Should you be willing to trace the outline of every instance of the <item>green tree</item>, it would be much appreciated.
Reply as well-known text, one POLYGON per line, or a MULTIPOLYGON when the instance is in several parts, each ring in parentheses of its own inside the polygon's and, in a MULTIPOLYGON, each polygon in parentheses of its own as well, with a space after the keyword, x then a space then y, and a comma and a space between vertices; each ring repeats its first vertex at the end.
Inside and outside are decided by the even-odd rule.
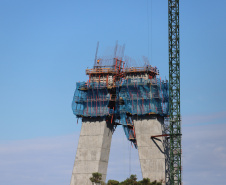
POLYGON ((136 175, 134 175, 132 174, 129 179, 132 181, 130 182, 135 182, 133 183, 137 182, 137 178, 136 175))
MULTIPOLYGON (((145 178, 142 180, 138 182, 137 181, 137 177, 136 175, 132 175, 124 181, 122 182, 120 182, 116 180, 108 180, 107 185, 162 185, 162 180, 161 182, 157 182, 156 180, 152 182, 151 183, 149 178, 145 178)), ((96 173, 92 173, 92 177, 90 178, 90 182, 91 181, 93 185, 106 185, 106 183, 102 181, 102 174, 97 172, 96 173)))
POLYGON ((101 181, 101 185, 105 185, 107 184, 103 181, 101 181))
POLYGON ((97 172, 93 173, 92 174, 92 178, 91 176, 90 181, 93 183, 91 184, 95 184, 99 183, 100 185, 102 178, 102 174, 97 172))
POLYGON ((162 182, 157 182, 156 180, 152 182, 151 181, 150 185, 162 185, 162 182))
POLYGON ((113 180, 108 180, 108 181, 107 185, 119 185, 119 181, 113 180))
POLYGON ((142 178, 144 179, 138 182, 139 184, 140 185, 151 185, 150 179, 148 178, 142 178))
POLYGON ((128 178, 124 181, 119 184, 120 185, 138 185, 138 182, 136 181, 137 179, 136 175, 131 175, 130 178, 128 178))

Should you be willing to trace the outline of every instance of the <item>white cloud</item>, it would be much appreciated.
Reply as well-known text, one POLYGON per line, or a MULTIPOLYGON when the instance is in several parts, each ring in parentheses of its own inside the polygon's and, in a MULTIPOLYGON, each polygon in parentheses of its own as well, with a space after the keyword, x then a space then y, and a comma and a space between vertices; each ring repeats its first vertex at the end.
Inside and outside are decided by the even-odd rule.
POLYGON ((213 123, 211 124, 218 123, 224 123, 225 120, 226 122, 226 111, 220 111, 222 112, 217 112, 210 114, 202 114, 192 115, 188 115, 182 116, 182 124, 189 125, 194 125, 206 123, 213 123))
POLYGON ((203 184, 207 185, 218 184, 222 185, 226 183, 222 175, 226 174, 226 145, 225 140, 226 134, 225 132, 226 128, 226 124, 218 124, 216 125, 212 124, 212 125, 185 127, 183 129, 183 173, 184 181, 186 185, 192 184, 193 185, 198 185, 203 184))
MULTIPOLYGON (((17 184, 28 185, 47 185, 52 184, 56 185, 69 184, 73 167, 77 146, 79 136, 79 132, 73 135, 61 136, 60 137, 44 138, 16 141, 1 141, 0 146, 0 184, 7 185, 17 184)), ((224 176, 226 173, 226 145, 225 141, 226 135, 226 124, 208 124, 210 125, 184 126, 182 130, 183 135, 182 139, 183 157, 183 181, 185 185, 198 185, 203 184, 208 185, 217 184, 221 185, 225 184, 224 176)), ((141 179, 141 172, 138 154, 137 150, 131 147, 125 136, 121 127, 117 127, 116 131, 113 135, 109 162, 107 179, 116 179, 121 181, 129 177, 129 174, 137 174, 139 179, 141 179)))
POLYGON ((65 136, 50 138, 32 139, 28 140, 16 141, 9 141, 1 142, 0 147, 0 184, 9 185, 15 184, 32 185, 66 184, 70 184, 70 177, 72 170, 76 149, 75 143, 79 142, 78 141, 78 135, 68 135, 70 136, 65 136))
MULTIPOLYGON (((5 141, 0 143, 0 184, 9 185, 16 184, 31 185, 47 185, 52 184, 56 185, 69 184, 73 167, 79 136, 79 133, 75 133, 77 134, 64 136, 48 138, 43 138, 15 141, 5 141)), ((140 179, 141 177, 139 159, 137 150, 133 148, 130 149, 131 145, 126 138, 121 127, 118 127, 116 132, 113 134, 112 144, 109 162, 107 179, 116 179, 123 180, 129 177, 129 172, 132 174, 137 174, 140 179), (130 154, 132 158, 129 158, 130 154)))

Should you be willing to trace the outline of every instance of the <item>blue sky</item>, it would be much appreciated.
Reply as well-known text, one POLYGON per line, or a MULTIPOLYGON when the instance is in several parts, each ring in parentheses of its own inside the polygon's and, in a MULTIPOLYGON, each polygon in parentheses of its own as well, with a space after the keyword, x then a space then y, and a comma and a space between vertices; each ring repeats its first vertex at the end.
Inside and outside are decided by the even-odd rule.
MULTIPOLYGON (((95 1, 89 0, 66 1, 52 0, 0 0, 0 7, 0 52, 0 113, 0 184, 8 185, 15 184, 31 185, 69 184, 77 146, 81 123, 77 125, 77 121, 72 113, 71 104, 76 82, 86 80, 85 69, 93 65, 97 40, 100 42, 100 55, 107 48, 114 45, 116 41, 126 45, 125 54, 134 58, 149 57, 151 65, 159 67, 161 77, 168 77, 168 16, 167 1, 147 0, 136 1, 132 0, 99 0, 95 1)), ((224 79, 226 64, 226 11, 226 2, 222 0, 215 1, 193 0, 188 1, 180 0, 181 76, 181 107, 183 130, 183 180, 185 185, 201 185, 224 184, 224 176, 226 172, 226 145, 224 141, 226 125, 226 101, 225 97, 226 87, 224 79)), ((130 147, 119 126, 113 137, 107 178, 124 179, 129 175, 129 161, 123 155, 129 155, 130 147)), ((137 151, 132 149, 131 171, 141 176, 137 151)))

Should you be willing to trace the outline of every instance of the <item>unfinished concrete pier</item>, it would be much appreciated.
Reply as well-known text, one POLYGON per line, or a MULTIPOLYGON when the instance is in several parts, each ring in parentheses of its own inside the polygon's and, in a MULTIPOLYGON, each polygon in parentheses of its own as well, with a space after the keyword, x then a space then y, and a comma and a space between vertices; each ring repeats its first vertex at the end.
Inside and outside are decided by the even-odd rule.
POLYGON ((89 178, 92 177, 92 173, 97 172, 101 173, 103 181, 107 180, 106 179, 108 162, 110 150, 112 136, 113 130, 112 124, 106 123, 106 121, 102 119, 84 118, 81 130, 75 161, 70 185, 92 185, 92 184, 89 178))
POLYGON ((159 137, 151 139, 152 135, 162 135, 162 127, 165 117, 169 117, 169 84, 167 80, 161 80, 157 67, 150 65, 147 58, 143 57, 144 65, 134 67, 131 63, 134 61, 129 58, 123 59, 125 46, 120 46, 116 44, 113 55, 100 57, 96 54, 93 68, 86 69, 87 81, 77 82, 72 105, 72 109, 77 118, 83 119, 82 129, 71 182, 71 185, 76 185, 81 184, 86 185, 90 184, 89 178, 93 172, 99 172, 103 174, 103 180, 105 180, 106 176, 112 133, 112 128, 118 125, 122 125, 126 137, 139 151, 140 160, 143 177, 158 181, 165 180, 165 156, 163 146, 163 138, 159 137))
POLYGON ((163 142, 163 138, 161 137, 151 139, 150 136, 162 135, 163 131, 162 130, 162 126, 164 123, 164 119, 163 117, 154 115, 155 116, 147 116, 140 118, 134 120, 134 123, 137 143, 140 162, 142 174, 143 178, 148 178, 152 181, 156 180, 160 182, 162 180, 164 184, 165 178, 165 156, 163 142))

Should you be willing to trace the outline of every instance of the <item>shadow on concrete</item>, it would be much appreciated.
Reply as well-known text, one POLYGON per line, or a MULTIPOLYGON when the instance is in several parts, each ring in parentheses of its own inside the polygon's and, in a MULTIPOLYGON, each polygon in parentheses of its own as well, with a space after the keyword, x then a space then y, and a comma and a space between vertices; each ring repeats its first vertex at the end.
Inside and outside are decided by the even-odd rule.
POLYGON ((165 154, 164 150, 163 152, 162 150, 156 142, 156 140, 160 141, 161 142, 163 141, 157 138, 151 138, 151 139, 155 144, 162 154, 165 154))

